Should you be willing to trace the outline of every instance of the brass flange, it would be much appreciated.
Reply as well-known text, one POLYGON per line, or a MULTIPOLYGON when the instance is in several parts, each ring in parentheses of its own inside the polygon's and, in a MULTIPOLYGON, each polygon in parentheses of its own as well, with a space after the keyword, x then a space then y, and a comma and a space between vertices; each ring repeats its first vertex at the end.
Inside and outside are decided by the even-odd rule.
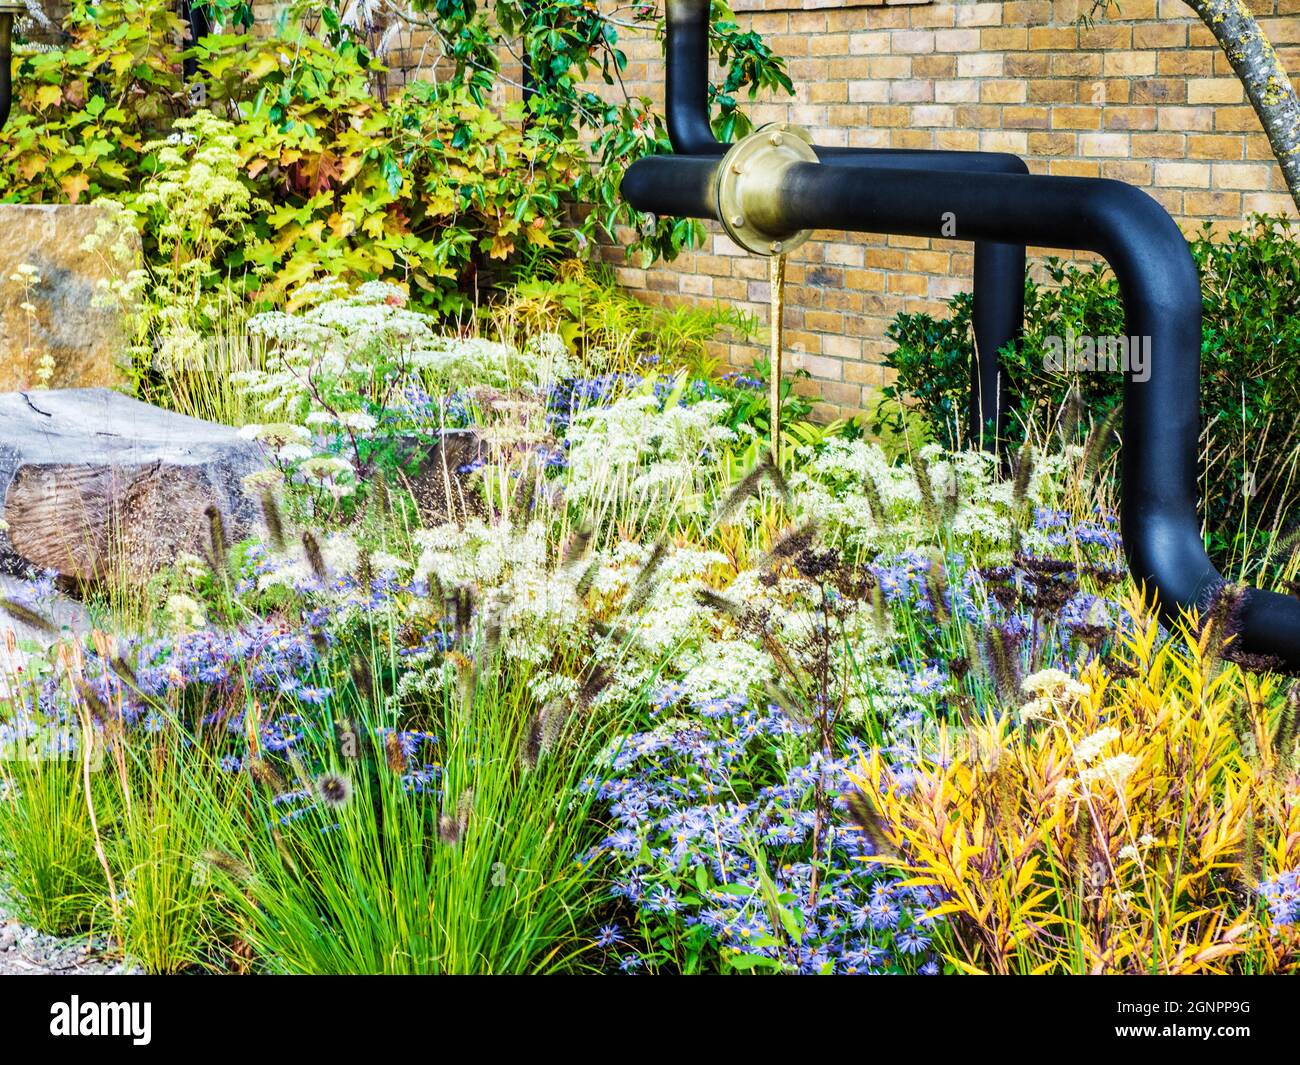
POLYGON ((781 174, 792 164, 818 161, 807 130, 789 123, 774 123, 760 128, 733 145, 724 157, 718 173, 717 196, 720 218, 727 233, 738 245, 756 254, 771 255, 788 253, 808 239, 810 230, 785 230, 780 227, 780 206, 778 200, 781 174))

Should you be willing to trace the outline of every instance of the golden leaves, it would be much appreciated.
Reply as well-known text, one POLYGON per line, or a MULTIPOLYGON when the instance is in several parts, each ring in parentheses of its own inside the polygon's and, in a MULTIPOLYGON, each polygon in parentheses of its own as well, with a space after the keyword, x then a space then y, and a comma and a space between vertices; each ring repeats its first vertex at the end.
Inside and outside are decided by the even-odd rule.
POLYGON ((1248 953, 1252 970, 1285 971, 1300 966, 1300 944, 1256 920, 1250 886, 1300 863, 1300 774, 1285 769, 1274 739, 1287 720, 1287 692, 1272 678, 1250 676, 1210 655, 1204 629, 1189 623, 1176 640, 1162 642, 1148 608, 1135 598, 1135 624, 1125 638, 1124 659, 1138 666, 1137 676, 1111 677, 1096 663, 1082 676, 1092 693, 1021 729, 1005 719, 963 731, 944 731, 904 789, 878 754, 862 764, 853 778, 888 834, 891 853, 865 859, 902 870, 912 885, 931 887, 939 897, 929 916, 940 920, 948 962, 965 972, 1231 972, 1248 953), (1114 777, 1094 770, 1119 757, 1133 771, 1114 777))

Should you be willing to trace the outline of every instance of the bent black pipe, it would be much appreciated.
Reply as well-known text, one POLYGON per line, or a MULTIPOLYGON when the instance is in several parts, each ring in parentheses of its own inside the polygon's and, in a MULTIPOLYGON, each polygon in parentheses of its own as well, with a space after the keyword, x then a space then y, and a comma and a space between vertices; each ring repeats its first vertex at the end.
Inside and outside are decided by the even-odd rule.
MULTIPOLYGON (((975 243, 973 327, 977 357, 972 361, 968 425, 970 439, 983 447, 995 447, 1003 432, 1010 402, 997 352, 1018 339, 1022 328, 1026 255, 1024 246, 993 242, 975 243)), ((669 138, 676 154, 720 157, 730 146, 716 139, 711 127, 708 96, 710 0, 666 0, 666 116, 669 138)), ((1029 173, 1024 161, 1011 154, 956 151, 844 147, 813 145, 823 165, 878 169, 893 168, 990 173, 1029 173)))
POLYGON ((0 129, 6 125, 11 111, 12 79, 12 45, 14 16, 12 12, 0 13, 0 129))
MULTIPOLYGON (((1121 182, 1082 178, 950 172, 896 169, 873 170, 870 174, 800 162, 784 171, 776 195, 745 209, 762 229, 776 233, 822 228, 923 237, 942 237, 943 218, 956 216, 956 239, 1093 251, 1106 259, 1120 283, 1129 337, 1151 338, 1146 381, 1125 372, 1121 530, 1133 578, 1155 591, 1163 619, 1173 621, 1182 607, 1204 609, 1224 582, 1204 551, 1197 511, 1201 297, 1197 271, 1183 235, 1168 214, 1148 195, 1121 182)), ((717 159, 663 156, 642 159, 628 169, 621 191, 638 210, 716 219, 717 159)), ((1287 671, 1300 671, 1300 599, 1251 589, 1240 610, 1237 646, 1246 653, 1273 656, 1287 671)))

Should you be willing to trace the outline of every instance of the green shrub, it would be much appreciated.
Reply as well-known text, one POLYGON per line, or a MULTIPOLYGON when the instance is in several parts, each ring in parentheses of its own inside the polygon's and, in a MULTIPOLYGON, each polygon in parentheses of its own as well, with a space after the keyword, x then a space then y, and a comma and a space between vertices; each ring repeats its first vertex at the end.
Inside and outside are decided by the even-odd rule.
MULTIPOLYGON (((1200 274, 1204 300, 1202 356, 1202 502, 1208 546, 1221 562, 1244 573, 1248 558, 1258 560, 1298 497, 1295 477, 1300 436, 1300 248, 1285 221, 1257 216, 1250 225, 1222 240, 1211 239, 1208 226, 1189 243, 1200 274)), ((1048 259, 1048 285, 1027 279, 1024 343, 1014 352, 1004 354, 1012 406, 1011 441, 1073 425, 1068 408, 1075 406, 1097 423, 1122 399, 1122 374, 1055 372, 1045 369, 1046 337, 1124 335, 1123 307, 1115 278, 1102 263, 1070 263, 1048 259)), ((972 295, 963 292, 949 300, 950 315, 899 314, 886 333, 896 346, 885 362, 898 373, 876 413, 876 431, 902 429, 910 412, 920 416, 931 438, 947 447, 959 447, 964 436, 970 362, 972 295)), ((1080 438, 1087 429, 1087 417, 1078 419, 1080 438)))
MULTIPOLYGON (((176 247, 208 248, 204 286, 232 283, 273 303, 306 280, 331 275, 351 282, 381 278, 412 282, 429 308, 456 313, 492 286, 506 263, 534 265, 561 257, 621 223, 635 226, 638 247, 670 256, 702 232, 692 220, 656 220, 637 216, 617 194, 623 171, 636 157, 667 146, 663 123, 646 99, 628 96, 612 104, 582 86, 596 74, 613 86, 626 63, 613 23, 584 3, 496 4, 493 23, 468 0, 441 1, 424 15, 434 52, 451 61, 453 73, 381 93, 384 69, 369 52, 366 32, 344 25, 336 5, 303 5, 275 23, 269 35, 220 32, 184 50, 183 27, 169 0, 75 0, 64 20, 65 44, 21 56, 18 107, 0 138, 0 175, 7 202, 84 202, 107 197, 140 208, 146 262, 167 264, 176 247), (227 238, 216 243, 185 229, 147 187, 172 181, 203 195, 200 153, 228 140, 247 191, 241 211, 222 219, 227 238), (522 38, 530 55, 537 93, 527 104, 491 105, 505 33, 522 38), (194 139, 178 121, 207 111, 226 124, 194 139), (182 81, 182 59, 195 64, 195 85, 182 81)), ((735 99, 741 88, 791 88, 780 63, 754 34, 741 33, 718 2, 712 44, 728 73, 714 96, 724 136, 748 130, 735 99)))

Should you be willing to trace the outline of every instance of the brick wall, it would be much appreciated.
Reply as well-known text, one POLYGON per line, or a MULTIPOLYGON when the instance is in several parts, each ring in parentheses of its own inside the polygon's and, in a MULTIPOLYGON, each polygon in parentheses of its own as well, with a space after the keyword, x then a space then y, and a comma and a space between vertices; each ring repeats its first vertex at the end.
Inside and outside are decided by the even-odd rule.
MULTIPOLYGON (((1084 29, 1074 23, 1092 0, 1010 0, 1004 3, 913 0, 735 0, 739 24, 761 32, 773 49, 786 58, 798 94, 791 100, 764 97, 748 110, 757 122, 794 121, 810 128, 818 144, 1003 151, 1019 154, 1035 173, 1117 178, 1143 187, 1187 227, 1209 220, 1223 230, 1255 211, 1296 213, 1258 121, 1212 36, 1179 0, 1120 0, 1121 10, 1084 29)), ((967 243, 909 238, 867 239, 831 232, 817 234, 789 259, 786 304, 787 366, 807 368, 812 377, 797 386, 817 399, 821 417, 851 414, 872 404, 871 392, 884 383, 885 326, 898 311, 941 310, 943 298, 970 287, 973 254, 967 243)), ((767 260, 746 254, 713 225, 704 247, 651 270, 626 261, 619 246, 603 249, 625 286, 653 302, 735 303, 767 318, 767 260)), ((1300 0, 1249 0, 1289 72, 1300 75, 1300 0)), ((625 77, 630 91, 662 99, 663 66, 656 41, 625 38, 630 61, 625 77)), ((715 352, 733 367, 746 366, 762 348, 726 343, 715 352)))
MULTIPOLYGON (((1189 229, 1207 220, 1221 230, 1238 225, 1253 211, 1296 214, 1259 123, 1213 38, 1181 0, 1119 0, 1119 9, 1087 28, 1075 24, 1093 0, 943 0, 731 0, 740 25, 760 32, 788 62, 796 97, 763 96, 747 108, 756 122, 793 121, 809 127, 819 144, 1004 151, 1020 154, 1035 173, 1111 177, 1143 187, 1189 229)), ((972 255, 969 243, 906 238, 868 239, 837 233, 819 233, 790 258, 787 297, 787 363, 812 374, 796 387, 818 399, 818 415, 829 418, 866 409, 888 373, 880 366, 886 325, 898 311, 940 311, 945 298, 970 286, 972 255)), ((650 302, 731 303, 767 317, 767 260, 743 252, 713 225, 703 248, 649 269, 626 261, 617 243, 601 250, 625 285, 650 302)), ((1300 76, 1300 0, 1247 0, 1292 76, 1300 76)), ((619 28, 630 65, 623 75, 628 91, 663 101, 662 47, 651 35, 619 28)), ((403 30, 387 57, 395 81, 428 74, 429 48, 422 32, 403 30)), ((747 367, 763 347, 720 343, 714 353, 733 368, 747 367)), ((283 0, 256 0, 257 26, 265 30, 283 7, 283 0)))

